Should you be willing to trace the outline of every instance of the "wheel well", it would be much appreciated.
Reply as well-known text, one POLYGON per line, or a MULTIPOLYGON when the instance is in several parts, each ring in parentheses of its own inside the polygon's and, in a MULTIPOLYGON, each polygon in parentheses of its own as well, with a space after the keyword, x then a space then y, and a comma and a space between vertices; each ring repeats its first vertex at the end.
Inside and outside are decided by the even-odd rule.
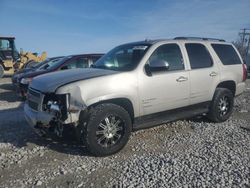
POLYGON ((235 97, 236 85, 234 81, 224 81, 220 83, 217 87, 218 88, 225 88, 230 90, 233 94, 235 97))
POLYGON ((132 102, 129 99, 125 98, 116 98, 114 99, 113 99, 101 101, 90 106, 89 108, 95 106, 100 105, 98 104, 108 103, 112 103, 120 106, 124 108, 129 114, 131 118, 131 119, 133 123, 134 117, 134 111, 132 102))

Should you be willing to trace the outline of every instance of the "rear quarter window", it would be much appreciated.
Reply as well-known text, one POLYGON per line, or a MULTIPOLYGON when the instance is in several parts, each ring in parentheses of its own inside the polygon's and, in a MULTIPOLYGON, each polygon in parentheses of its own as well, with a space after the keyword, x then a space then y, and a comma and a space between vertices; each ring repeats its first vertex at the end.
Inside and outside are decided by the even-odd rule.
POLYGON ((241 60, 240 60, 239 56, 235 50, 232 45, 220 44, 212 44, 211 43, 212 47, 220 59, 223 64, 226 65, 230 65, 241 64, 241 60))

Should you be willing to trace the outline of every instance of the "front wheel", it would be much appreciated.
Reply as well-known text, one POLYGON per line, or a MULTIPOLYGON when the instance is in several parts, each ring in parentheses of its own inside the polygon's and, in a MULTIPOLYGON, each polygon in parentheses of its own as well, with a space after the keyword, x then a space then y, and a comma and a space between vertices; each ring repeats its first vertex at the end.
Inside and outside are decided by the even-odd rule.
POLYGON ((4 69, 2 65, 0 63, 0 77, 1 79, 4 75, 4 69))
POLYGON ((217 88, 215 91, 215 93, 212 101, 208 115, 208 117, 211 121, 216 122, 221 122, 225 121, 229 118, 233 111, 234 102, 234 98, 233 93, 229 90, 225 88, 217 88))
POLYGON ((121 150, 125 146, 129 139, 131 133, 132 127, 131 119, 129 113, 125 109, 120 106, 113 104, 108 103, 104 104, 101 104, 93 108, 90 113, 89 119, 83 131, 83 139, 88 149, 93 155, 98 156, 105 156, 113 154, 121 150))

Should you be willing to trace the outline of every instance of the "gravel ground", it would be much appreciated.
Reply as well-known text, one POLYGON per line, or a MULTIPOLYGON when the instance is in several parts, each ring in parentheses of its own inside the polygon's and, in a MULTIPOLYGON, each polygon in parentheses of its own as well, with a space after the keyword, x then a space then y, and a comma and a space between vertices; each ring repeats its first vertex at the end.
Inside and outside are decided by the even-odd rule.
POLYGON ((209 123, 199 118, 188 120, 175 122, 149 129, 135 132, 126 147, 119 153, 110 157, 100 158, 89 156, 84 147, 77 145, 73 140, 61 141, 56 141, 38 137, 27 124, 23 115, 23 104, 13 91, 9 78, 0 79, 0 187, 111 187, 216 187, 250 187, 250 81, 247 82, 247 89, 244 94, 238 97, 235 101, 235 110, 232 117, 228 121, 218 124, 209 123))

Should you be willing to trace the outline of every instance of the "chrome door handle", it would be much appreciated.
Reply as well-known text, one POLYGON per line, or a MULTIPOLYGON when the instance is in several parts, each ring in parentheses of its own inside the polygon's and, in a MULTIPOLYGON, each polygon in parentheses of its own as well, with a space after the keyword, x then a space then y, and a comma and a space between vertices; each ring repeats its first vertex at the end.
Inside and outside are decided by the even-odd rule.
POLYGON ((217 73, 216 72, 212 72, 208 75, 212 77, 217 76, 217 73))
POLYGON ((188 78, 183 76, 182 76, 177 79, 175 80, 178 82, 183 82, 188 80, 188 78))

